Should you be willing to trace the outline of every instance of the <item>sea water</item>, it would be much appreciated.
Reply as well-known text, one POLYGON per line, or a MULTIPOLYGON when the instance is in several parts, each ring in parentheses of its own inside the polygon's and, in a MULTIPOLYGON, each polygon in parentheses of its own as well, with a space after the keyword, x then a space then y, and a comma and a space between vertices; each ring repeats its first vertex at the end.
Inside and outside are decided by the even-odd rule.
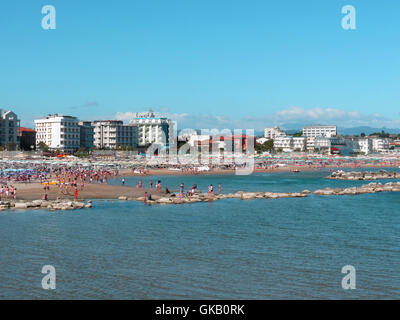
MULTIPOLYGON (((305 198, 263 199, 248 200, 228 199, 212 202, 175 205, 145 205, 139 202, 94 200, 92 209, 50 212, 42 210, 4 211, 0 213, 0 298, 7 299, 233 299, 399 299, 400 293, 400 194, 390 192, 352 196, 310 196, 305 198), (56 290, 43 290, 41 283, 44 276, 41 272, 43 265, 53 265, 56 271, 56 290), (341 271, 346 264, 356 268, 356 290, 343 290, 341 283, 344 276, 341 271)), ((163 186, 176 191, 182 182, 187 190, 194 182, 204 192, 210 183, 218 191, 218 184, 222 185, 222 192, 251 191, 297 192, 305 189, 314 190, 327 187, 347 187, 369 183, 364 181, 339 181, 325 179, 329 171, 318 172, 282 173, 259 173, 248 176, 223 175, 219 176, 140 177, 126 178, 126 185, 136 185, 141 178, 145 187, 153 180, 153 187, 159 178, 163 186)), ((120 184, 122 180, 116 179, 111 183, 120 184)))

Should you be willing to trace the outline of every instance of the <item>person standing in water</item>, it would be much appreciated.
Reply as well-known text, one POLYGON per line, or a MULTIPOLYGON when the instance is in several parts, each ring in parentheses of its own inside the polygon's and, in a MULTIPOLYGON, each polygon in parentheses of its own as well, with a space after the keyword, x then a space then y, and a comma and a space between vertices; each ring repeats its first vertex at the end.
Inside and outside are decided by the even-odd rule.
POLYGON ((221 193, 222 188, 220 183, 218 186, 219 193, 221 193))
POLYGON ((122 179, 122 185, 126 184, 125 183, 125 179, 123 177, 122 179))

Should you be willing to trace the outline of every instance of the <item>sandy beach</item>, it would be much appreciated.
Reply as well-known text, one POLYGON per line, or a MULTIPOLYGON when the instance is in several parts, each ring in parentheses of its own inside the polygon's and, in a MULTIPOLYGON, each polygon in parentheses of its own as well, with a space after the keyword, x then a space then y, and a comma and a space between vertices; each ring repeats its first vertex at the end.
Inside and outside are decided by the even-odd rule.
MULTIPOLYGON (((155 189, 141 188, 127 186, 93 183, 86 183, 82 191, 78 186, 78 199, 116 199, 121 196, 125 196, 129 198, 135 198, 144 196, 146 190, 149 194, 156 195, 155 189)), ((374 165, 369 164, 347 165, 340 166, 334 165, 318 166, 314 165, 306 166, 298 166, 290 165, 282 167, 268 168, 256 168, 252 173, 263 173, 286 172, 290 172, 294 170, 305 171, 318 171, 326 169, 332 170, 343 169, 352 169, 363 168, 380 169, 397 168, 397 166, 381 164, 374 165)), ((134 173, 131 169, 124 169, 120 170, 118 175, 113 178, 132 177, 159 176, 208 175, 235 175, 235 169, 213 169, 209 171, 205 171, 194 174, 184 171, 170 170, 164 168, 160 169, 148 169, 145 174, 134 173)), ((44 186, 38 182, 26 183, 16 182, 14 184, 17 189, 17 200, 32 200, 41 199, 44 194, 44 186)), ((49 200, 64 199, 74 199, 74 192, 71 188, 67 194, 59 192, 59 186, 52 185, 47 193, 49 200)), ((173 192, 177 190, 170 190, 173 192)))
MULTIPOLYGON (((133 197, 142 197, 146 191, 156 195, 156 191, 145 188, 139 189, 135 187, 101 184, 86 184, 83 190, 78 190, 78 199, 116 199, 120 196, 133 197)), ((15 185, 17 189, 17 200, 32 200, 41 199, 44 193, 43 186, 39 183, 20 183, 15 185)), ((58 197, 61 199, 73 199, 74 195, 71 189, 68 194, 60 194, 58 186, 50 186, 50 190, 46 192, 49 200, 54 200, 58 197)))

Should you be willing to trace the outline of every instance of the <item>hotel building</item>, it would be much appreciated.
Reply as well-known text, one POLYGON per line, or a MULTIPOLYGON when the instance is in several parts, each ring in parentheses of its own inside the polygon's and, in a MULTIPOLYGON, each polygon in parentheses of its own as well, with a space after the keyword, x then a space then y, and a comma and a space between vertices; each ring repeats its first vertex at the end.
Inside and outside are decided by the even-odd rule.
POLYGON ((92 149, 94 146, 94 127, 90 121, 80 121, 79 120, 78 125, 80 129, 80 147, 82 147, 88 150, 92 149))
POLYGON ((333 137, 337 135, 337 126, 332 126, 316 125, 314 126, 307 126, 303 128, 303 136, 308 137, 329 137, 327 138, 333 137))
POLYGON ((265 128, 264 131, 264 137, 268 139, 274 139, 278 137, 281 137, 286 135, 285 132, 278 127, 276 126, 277 127, 269 128, 265 128))
POLYGON ((95 147, 102 149, 115 149, 119 147, 127 147, 129 146, 133 148, 137 147, 138 131, 137 127, 129 125, 124 125, 123 121, 117 120, 97 120, 93 122, 94 130, 94 143, 95 147))
POLYGON ((305 137, 297 137, 285 136, 283 137, 278 137, 274 139, 274 146, 275 150, 281 149, 284 152, 294 152, 292 151, 302 152, 306 150, 306 141, 307 141, 305 137))
POLYGON ((32 129, 23 127, 19 127, 18 130, 18 135, 19 143, 21 150, 25 150, 30 151, 35 148, 36 144, 36 131, 32 129))
POLYGON ((172 121, 166 117, 162 117, 158 116, 150 110, 149 112, 140 113, 136 113, 136 118, 130 121, 129 125, 132 126, 137 127, 138 133, 138 145, 143 148, 152 144, 158 144, 168 146, 170 135, 172 135, 173 125, 172 121))
POLYGON ((283 136, 285 137, 278 137, 274 139, 274 146, 275 150, 281 150, 284 152, 292 152, 293 150, 293 137, 289 137, 283 136))
POLYGON ((372 148, 374 152, 387 152, 389 151, 392 140, 393 139, 383 138, 375 138, 373 139, 372 140, 372 148))
POLYGON ((0 110, 0 145, 18 144, 18 129, 20 125, 20 121, 18 120, 17 116, 14 112, 1 109, 0 110))
POLYGON ((80 129, 78 125, 78 121, 77 117, 55 114, 40 119, 34 120, 36 133, 36 147, 41 142, 45 143, 49 148, 51 150, 60 150, 66 152, 73 152, 80 148, 80 129))
POLYGON ((365 138, 361 138, 357 141, 358 143, 360 152, 365 153, 363 154, 368 154, 372 152, 373 150, 373 143, 371 139, 365 138))

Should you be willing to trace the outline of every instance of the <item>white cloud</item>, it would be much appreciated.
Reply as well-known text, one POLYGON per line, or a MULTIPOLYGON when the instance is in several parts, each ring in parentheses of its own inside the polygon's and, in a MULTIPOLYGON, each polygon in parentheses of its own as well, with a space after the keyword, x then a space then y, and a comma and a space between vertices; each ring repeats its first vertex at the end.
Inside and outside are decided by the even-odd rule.
MULTIPOLYGON (((234 129, 238 128, 247 129, 263 130, 265 127, 277 125, 287 129, 298 129, 305 125, 320 124, 330 124, 337 125, 341 127, 355 127, 362 126, 396 128, 400 128, 400 119, 387 118, 378 113, 368 114, 364 114, 359 111, 350 111, 334 108, 322 108, 318 107, 309 109, 293 106, 268 115, 258 116, 252 114, 246 117, 240 118, 232 118, 228 116, 205 114, 198 115, 185 113, 162 113, 167 117, 178 122, 178 128, 211 129, 215 128, 220 130, 225 128, 234 129)), ((115 118, 119 120, 129 121, 135 117, 135 112, 117 112, 115 118)))

